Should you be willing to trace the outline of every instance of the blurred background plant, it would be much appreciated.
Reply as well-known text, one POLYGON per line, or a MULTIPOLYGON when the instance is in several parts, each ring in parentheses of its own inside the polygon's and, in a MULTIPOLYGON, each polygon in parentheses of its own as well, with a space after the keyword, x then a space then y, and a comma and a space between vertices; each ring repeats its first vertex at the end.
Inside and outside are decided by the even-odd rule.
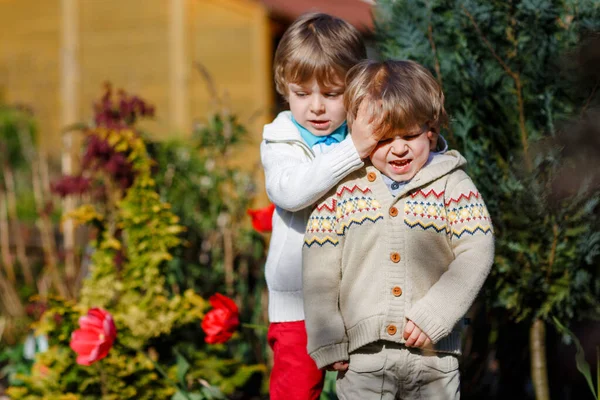
MULTIPOLYGON (((154 108, 138 97, 114 91, 108 84, 101 99, 96 103, 94 122, 89 126, 84 124, 66 128, 65 135, 83 135, 83 150, 70 162, 81 165, 80 171, 54 180, 33 179, 33 186, 43 186, 45 196, 52 190, 57 209, 67 210, 60 220, 48 201, 36 198, 37 210, 29 214, 37 218, 40 230, 52 239, 30 273, 19 264, 6 262, 20 244, 3 240, 3 270, 0 275, 2 316, 0 326, 0 379, 11 386, 8 391, 11 398, 75 398, 156 399, 258 398, 265 391, 267 366, 265 329, 240 328, 228 344, 207 345, 200 324, 207 305, 203 298, 217 292, 227 293, 241 305, 240 320, 257 325, 265 325, 262 267, 266 237, 252 230, 245 213, 255 193, 250 172, 243 172, 231 163, 230 154, 246 133, 242 125, 226 111, 219 112, 197 127, 191 139, 154 142, 134 127, 139 119, 153 116, 154 108), (90 307, 101 307, 112 313, 118 332, 116 344, 105 358, 90 366, 79 366, 68 344, 80 318, 90 307), (27 354, 25 336, 40 341, 27 354), (72 232, 72 247, 67 251, 64 236, 72 232), (35 305, 43 312, 25 312, 35 305)), ((2 130, 3 146, 10 146, 14 159, 2 159, 4 167, 2 198, 20 198, 16 188, 11 192, 6 172, 28 174, 38 164, 21 161, 40 158, 33 145, 34 126, 31 117, 19 110, 3 108, 2 130), (30 141, 14 143, 16 137, 22 139, 26 128, 30 141)), ((9 210, 1 221, 6 225, 21 219, 9 210)), ((8 211, 8 199, 0 204, 8 211)))
MULTIPOLYGON (((470 348, 472 359, 465 359, 467 396, 482 396, 486 389, 481 373, 492 359, 500 368, 501 382, 486 397, 548 399, 551 385, 555 392, 571 390, 560 374, 549 382, 546 355, 546 325, 556 318, 567 327, 587 320, 588 331, 595 328, 592 320, 600 319, 600 216, 598 205, 600 200, 598 131, 600 124, 598 117, 600 75, 592 60, 598 60, 597 37, 600 27, 600 6, 595 1, 495 1, 462 0, 458 1, 378 1, 376 24, 377 40, 384 57, 414 59, 428 66, 442 84, 452 120, 446 134, 452 147, 458 148, 469 161, 469 170, 487 202, 495 226, 497 241, 495 264, 483 296, 489 307, 479 307, 479 318, 492 319, 492 329, 474 320, 478 334, 489 333, 490 339, 470 339, 480 348, 470 348), (530 372, 523 366, 529 357, 531 364, 530 372)), ((556 356, 552 354, 551 373, 562 374, 556 356)), ((590 393, 569 393, 576 399, 590 393)))

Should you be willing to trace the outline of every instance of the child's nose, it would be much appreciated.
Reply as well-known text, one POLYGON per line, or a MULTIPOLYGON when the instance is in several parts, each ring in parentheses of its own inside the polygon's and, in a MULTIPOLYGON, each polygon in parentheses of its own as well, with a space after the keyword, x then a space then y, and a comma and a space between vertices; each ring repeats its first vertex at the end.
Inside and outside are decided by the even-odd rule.
POLYGON ((392 142, 392 144, 391 151, 396 154, 403 154, 407 152, 408 150, 408 145, 404 140, 397 138, 392 142))
POLYGON ((314 96, 314 97, 311 103, 311 111, 316 114, 321 114, 325 112, 325 107, 324 103, 320 97, 321 96, 314 96))

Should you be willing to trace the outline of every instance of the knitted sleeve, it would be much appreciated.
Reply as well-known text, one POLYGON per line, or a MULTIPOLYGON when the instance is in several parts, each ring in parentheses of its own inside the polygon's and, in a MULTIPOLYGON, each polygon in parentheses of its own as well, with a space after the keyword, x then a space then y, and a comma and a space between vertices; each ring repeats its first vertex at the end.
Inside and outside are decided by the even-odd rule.
POLYGON ((268 196, 273 203, 286 210, 294 212, 303 209, 312 205, 348 174, 358 169, 364 165, 357 152, 351 139, 348 137, 330 151, 324 154, 317 154, 315 158, 307 161, 305 157, 305 151, 299 144, 281 143, 263 141, 261 145, 261 159, 265 174, 265 183, 268 196))
POLYGON ((303 251, 303 283, 305 320, 308 337, 308 352, 315 361, 318 367, 322 368, 335 362, 348 359, 348 340, 338 304, 341 276, 341 265, 343 241, 343 236, 337 233, 337 202, 334 195, 317 204, 309 219, 306 230, 303 251))
POLYGON ((482 197, 469 177, 463 171, 459 171, 449 178, 444 201, 452 249, 455 257, 439 280, 432 286, 425 296, 415 303, 406 315, 429 336, 434 343, 450 333, 457 322, 464 316, 475 299, 487 276, 493 263, 494 253, 493 230, 490 217, 482 197))

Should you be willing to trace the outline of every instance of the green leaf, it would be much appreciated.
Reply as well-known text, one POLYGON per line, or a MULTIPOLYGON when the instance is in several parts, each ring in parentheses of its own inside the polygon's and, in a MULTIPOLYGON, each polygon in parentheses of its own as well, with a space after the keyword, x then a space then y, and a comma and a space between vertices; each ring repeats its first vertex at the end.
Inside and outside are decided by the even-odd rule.
POLYGON ((182 385, 186 386, 185 377, 190 367, 190 365, 183 355, 176 350, 175 351, 176 356, 177 374, 177 379, 182 385))
POLYGON ((198 393, 193 393, 183 392, 179 389, 173 396, 170 400, 204 400, 205 398, 204 396, 198 393))
MULTIPOLYGON (((600 385, 597 391, 594 387, 589 364, 585 359, 584 351, 579 340, 568 328, 561 324, 559 320, 555 317, 553 317, 554 324, 555 324, 559 332, 568 335, 572 339, 575 344, 577 349, 576 356, 576 365, 578 370, 585 378, 595 399, 598 400, 598 395, 600 391, 600 385)), ((598 379, 600 376, 600 364, 598 364, 597 371, 598 379)), ((600 353, 598 353, 598 357, 600 358, 600 353)), ((600 378, 598 384, 600 384, 600 378)))

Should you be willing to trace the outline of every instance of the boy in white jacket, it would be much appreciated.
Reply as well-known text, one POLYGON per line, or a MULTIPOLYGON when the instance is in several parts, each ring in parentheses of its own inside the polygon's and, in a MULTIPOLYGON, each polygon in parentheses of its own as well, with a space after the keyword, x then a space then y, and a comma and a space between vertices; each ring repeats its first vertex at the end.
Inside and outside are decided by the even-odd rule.
POLYGON ((266 278, 269 290, 269 316, 270 322, 268 341, 274 352, 274 366, 271 374, 270 395, 271 400, 301 400, 318 399, 322 390, 323 374, 308 355, 302 295, 302 249, 304 232, 313 204, 343 178, 364 165, 362 159, 367 157, 376 144, 363 120, 356 122, 352 138, 348 134, 343 98, 346 72, 367 55, 365 47, 358 31, 343 20, 324 14, 307 14, 296 20, 284 34, 276 51, 274 62, 274 77, 277 91, 289 102, 291 111, 281 112, 272 123, 265 126, 261 146, 261 158, 265 173, 267 194, 276 207, 273 218, 273 230, 266 265, 266 278))

